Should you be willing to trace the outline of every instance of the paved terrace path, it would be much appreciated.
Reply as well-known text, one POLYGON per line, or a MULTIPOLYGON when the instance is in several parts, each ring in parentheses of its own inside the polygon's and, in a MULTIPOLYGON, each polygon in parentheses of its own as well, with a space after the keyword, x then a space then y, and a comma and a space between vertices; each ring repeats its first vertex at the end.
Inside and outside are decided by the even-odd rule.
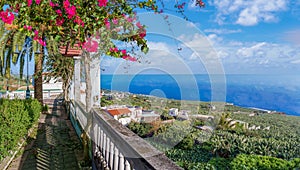
POLYGON ((74 170, 79 169, 78 165, 78 161, 82 160, 82 155, 83 151, 79 140, 73 128, 64 108, 61 104, 61 100, 57 99, 45 99, 44 102, 49 105, 50 109, 48 114, 41 114, 39 121, 38 129, 36 139, 31 140, 31 142, 28 142, 24 152, 13 161, 8 170, 74 170))

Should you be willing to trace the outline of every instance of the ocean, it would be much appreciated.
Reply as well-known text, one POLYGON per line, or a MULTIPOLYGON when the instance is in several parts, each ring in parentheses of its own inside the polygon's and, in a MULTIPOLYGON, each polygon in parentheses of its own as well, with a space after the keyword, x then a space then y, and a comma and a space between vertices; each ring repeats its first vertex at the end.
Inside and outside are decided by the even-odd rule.
POLYGON ((238 106, 259 108, 274 111, 283 112, 289 115, 293 115, 300 116, 300 75, 229 75, 177 75, 157 74, 153 75, 149 74, 127 75, 128 74, 118 75, 101 75, 101 88, 109 90, 115 90, 139 94, 152 95, 171 99, 186 100, 209 101, 224 101, 238 106))

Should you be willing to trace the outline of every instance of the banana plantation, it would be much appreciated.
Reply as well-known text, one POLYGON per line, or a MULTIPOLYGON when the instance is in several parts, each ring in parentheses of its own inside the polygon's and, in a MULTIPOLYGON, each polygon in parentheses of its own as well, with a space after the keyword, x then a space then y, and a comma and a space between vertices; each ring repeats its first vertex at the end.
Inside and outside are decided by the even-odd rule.
POLYGON ((249 127, 255 126, 260 128, 252 129, 253 130, 245 129, 230 128, 224 129, 216 129, 212 134, 194 131, 194 136, 197 136, 196 141, 191 149, 175 148, 166 151, 167 156, 185 169, 236 169, 259 169, 300 169, 300 117, 275 114, 261 114, 251 117, 247 114, 240 114, 236 113, 231 115, 231 118, 249 123, 249 127))

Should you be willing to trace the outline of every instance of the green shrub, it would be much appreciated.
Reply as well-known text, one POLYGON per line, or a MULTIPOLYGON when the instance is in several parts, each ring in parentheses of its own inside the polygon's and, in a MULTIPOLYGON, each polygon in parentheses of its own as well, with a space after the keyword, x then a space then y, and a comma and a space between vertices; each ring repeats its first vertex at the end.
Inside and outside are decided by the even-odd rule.
POLYGON ((190 134, 186 136, 181 140, 183 141, 181 141, 174 147, 186 150, 191 149, 193 146, 195 141, 191 135, 192 134, 190 134))
POLYGON ((239 154, 230 164, 232 169, 237 169, 254 170, 258 169, 271 170, 283 170, 294 169, 299 168, 300 164, 300 159, 298 158, 291 161, 284 160, 279 158, 268 156, 253 155, 239 154))
POLYGON ((219 170, 229 170, 231 169, 230 164, 231 159, 221 158, 222 157, 218 157, 216 158, 212 158, 208 163, 216 169, 219 170))
POLYGON ((36 100, 29 99, 27 100, 13 99, 15 100, 4 99, 0 99, 0 156, 0 161, 9 154, 9 150, 14 150, 21 137, 23 137, 27 134, 28 130, 38 119, 41 109, 40 103, 36 100))
POLYGON ((48 112, 49 108, 49 107, 46 103, 44 106, 43 104, 42 111, 44 112, 48 112))

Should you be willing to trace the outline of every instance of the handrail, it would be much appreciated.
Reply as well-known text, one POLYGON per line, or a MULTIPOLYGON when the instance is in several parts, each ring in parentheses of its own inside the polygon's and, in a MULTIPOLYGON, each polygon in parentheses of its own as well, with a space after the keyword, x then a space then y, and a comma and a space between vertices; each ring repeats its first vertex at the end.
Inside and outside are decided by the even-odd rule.
POLYGON ((77 102, 71 101, 70 106, 71 115, 78 121, 82 129, 87 125, 87 116, 92 116, 92 123, 91 130, 89 136, 92 142, 92 152, 93 154, 92 159, 97 169, 112 169, 116 170, 143 169, 162 169, 166 170, 171 169, 173 170, 182 169, 169 159, 165 156, 163 152, 159 151, 151 145, 137 135, 121 124, 106 112, 98 108, 92 108, 90 115, 85 112, 84 106, 81 102, 77 102))
MULTIPOLYGON (((174 170, 178 169, 182 169, 165 156, 163 152, 159 151, 151 145, 130 130, 125 127, 112 117, 102 110, 93 108, 92 112, 93 116, 93 126, 92 137, 96 153, 94 152, 97 159, 100 151, 103 157, 107 158, 106 162, 110 163, 115 161, 115 157, 124 157, 126 163, 127 160, 130 165, 132 169, 163 169, 165 170, 170 169, 174 170), (105 148, 101 142, 101 137, 106 139, 106 146, 108 141, 109 143, 105 148), (103 133, 106 134, 106 137, 100 135, 103 133), (110 154, 109 156, 106 154, 110 154), (117 151, 117 153, 114 152, 117 151)), ((108 165, 110 169, 120 169, 120 164, 118 168, 108 165)))

